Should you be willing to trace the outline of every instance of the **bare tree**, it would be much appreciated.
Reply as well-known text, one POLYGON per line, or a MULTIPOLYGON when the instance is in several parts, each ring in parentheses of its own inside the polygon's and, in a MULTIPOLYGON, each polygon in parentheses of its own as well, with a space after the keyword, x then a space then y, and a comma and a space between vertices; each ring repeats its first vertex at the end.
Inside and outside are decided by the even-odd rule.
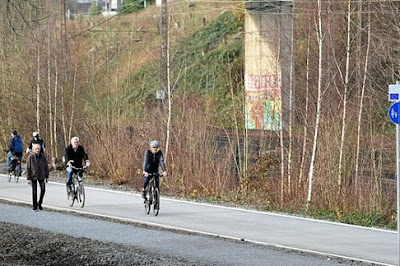
POLYGON ((47 33, 48 37, 47 54, 47 74, 48 102, 48 112, 49 132, 48 136, 50 137, 50 149, 47 149, 50 151, 51 161, 52 167, 55 167, 54 147, 53 122, 53 118, 52 99, 51 78, 51 41, 50 22, 48 25, 48 29, 47 33))
POLYGON ((308 177, 309 187, 308 185, 307 204, 307 209, 312 199, 312 187, 314 174, 314 170, 317 150, 318 144, 318 136, 319 128, 321 117, 322 93, 322 73, 323 43, 322 20, 322 0, 317 0, 318 5, 317 18, 318 20, 316 32, 317 33, 318 49, 318 87, 317 106, 314 132, 313 145, 308 177))
POLYGON ((44 8, 44 0, 7 0, 3 3, 5 7, 4 12, 4 16, 1 16, 8 21, 8 25, 12 32, 17 33, 25 28, 32 30, 34 27, 38 27, 40 24, 40 22, 48 17, 44 8))
POLYGON ((364 106, 365 91, 367 75, 368 73, 369 59, 371 40, 371 21, 370 4, 368 4, 368 19, 367 44, 366 53, 365 57, 364 66, 363 78, 360 98, 358 111, 357 128, 357 137, 355 167, 354 187, 357 189, 359 188, 358 180, 359 178, 359 171, 360 151, 361 133, 362 117, 364 106))
POLYGON ((293 140, 293 107, 294 97, 293 93, 294 81, 294 30, 294 18, 292 18, 291 23, 291 27, 290 50, 290 58, 289 81, 289 124, 288 131, 289 135, 288 162, 288 168, 287 172, 288 176, 288 194, 291 195, 291 187, 292 165, 292 156, 293 150, 292 152, 293 140))
POLYGON ((40 53, 38 48, 37 50, 37 88, 36 97, 37 101, 36 104, 36 125, 37 131, 40 131, 40 97, 41 99, 40 90, 40 81, 41 83, 40 76, 40 53))
POLYGON ((348 96, 349 86, 349 79, 350 71, 349 67, 350 61, 350 52, 351 30, 351 17, 352 13, 351 6, 351 1, 348 1, 347 12, 347 31, 346 54, 346 64, 344 84, 343 101, 343 111, 342 120, 341 135, 339 155, 338 181, 338 188, 339 194, 341 191, 343 175, 343 157, 345 142, 346 127, 347 109, 348 96))
MULTIPOLYGON (((167 84, 168 105, 168 114, 166 132, 167 133, 166 138, 165 159, 166 161, 168 157, 171 127, 172 109, 172 100, 171 81, 171 77, 170 52, 170 44, 169 37, 167 37, 166 48, 166 54, 167 84)), ((168 36, 169 32, 168 30, 167 35, 168 36)))
POLYGON ((57 132, 57 108, 58 90, 58 75, 58 63, 56 58, 55 61, 55 72, 54 99, 54 116, 53 127, 54 133, 53 131, 54 143, 54 154, 55 158, 58 158, 57 132))
POLYGON ((308 113, 309 97, 310 67, 310 41, 311 23, 309 27, 307 38, 307 42, 306 61, 306 94, 305 109, 303 133, 303 140, 302 151, 300 167, 298 182, 298 187, 300 187, 301 186, 304 173, 305 158, 307 142, 308 135, 307 137, 308 119, 308 113))
POLYGON ((66 118, 66 112, 65 103, 66 99, 65 94, 67 92, 68 84, 68 64, 69 66, 68 57, 68 42, 67 33, 66 10, 66 5, 65 0, 61 0, 60 4, 61 4, 60 11, 61 9, 61 19, 60 36, 62 61, 61 62, 64 72, 64 78, 63 82, 61 86, 61 93, 60 97, 61 105, 61 115, 62 129, 64 141, 64 146, 67 146, 69 142, 67 139, 66 118))
POLYGON ((71 111, 69 128, 68 133, 68 140, 71 139, 72 135, 72 131, 74 119, 75 110, 75 106, 76 88, 76 83, 77 71, 78 67, 76 63, 75 65, 75 68, 73 82, 72 94, 72 98, 71 111))

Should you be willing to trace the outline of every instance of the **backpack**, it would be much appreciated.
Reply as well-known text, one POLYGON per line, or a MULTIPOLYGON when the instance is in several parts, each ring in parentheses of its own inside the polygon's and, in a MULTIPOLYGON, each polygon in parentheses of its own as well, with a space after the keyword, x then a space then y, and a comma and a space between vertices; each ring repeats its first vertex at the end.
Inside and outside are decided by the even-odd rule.
POLYGON ((16 153, 22 153, 23 151, 23 145, 22 138, 20 136, 16 136, 13 141, 13 151, 16 153))

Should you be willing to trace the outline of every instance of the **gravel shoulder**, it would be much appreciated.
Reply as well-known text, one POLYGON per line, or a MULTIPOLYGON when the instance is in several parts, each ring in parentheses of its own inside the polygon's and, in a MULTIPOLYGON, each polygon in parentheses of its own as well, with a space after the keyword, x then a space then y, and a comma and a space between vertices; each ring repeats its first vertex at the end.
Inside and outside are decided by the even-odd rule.
POLYGON ((0 264, 5 265, 207 265, 197 261, 192 261, 175 256, 169 256, 134 247, 98 241, 82 237, 78 238, 63 234, 59 234, 21 225, 0 222, 0 264))
POLYGON ((190 234, 171 232, 153 228, 138 227, 128 224, 121 224, 104 220, 93 219, 50 211, 33 212, 27 206, 0 204, 0 213, 7 215, 0 218, 0 265, 179 265, 216 265, 220 266, 231 265, 264 265, 330 266, 349 265, 363 265, 362 263, 323 256, 318 256, 286 249, 253 244, 240 241, 227 240, 216 237, 208 237, 190 234))

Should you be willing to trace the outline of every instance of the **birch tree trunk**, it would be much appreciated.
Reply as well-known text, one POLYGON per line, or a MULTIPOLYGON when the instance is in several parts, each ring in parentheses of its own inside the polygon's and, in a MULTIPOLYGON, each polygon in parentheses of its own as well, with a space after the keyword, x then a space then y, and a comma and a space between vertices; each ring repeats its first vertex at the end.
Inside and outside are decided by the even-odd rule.
MULTIPOLYGON (((367 42, 367 46, 364 65, 364 69, 362 85, 359 106, 357 124, 357 143, 356 154, 355 171, 355 175, 354 186, 357 192, 356 191, 357 194, 359 187, 358 185, 359 173, 360 147, 361 137, 361 127, 362 123, 361 123, 364 104, 365 91, 367 74, 369 61, 370 46, 371 40, 371 23, 370 4, 368 4, 368 21, 367 42)), ((361 196, 359 199, 359 204, 361 204, 361 196)))
POLYGON ((37 79, 36 90, 37 88, 36 95, 36 100, 37 98, 36 107, 36 127, 38 132, 40 132, 40 53, 38 48, 37 55, 37 79))
MULTIPOLYGON (((65 115, 66 117, 65 111, 66 113, 65 106, 65 89, 67 85, 67 73, 66 68, 65 70, 65 77, 64 83, 61 87, 61 118, 63 134, 64 142, 64 146, 67 146, 67 139, 66 126, 65 115)), ((64 65, 65 68, 67 67, 68 66, 64 65)))
POLYGON ((242 161, 242 171, 241 188, 244 193, 247 193, 248 187, 248 170, 249 150, 249 131, 247 127, 245 127, 244 131, 245 135, 243 141, 243 157, 244 157, 242 161))
POLYGON ((54 146, 53 137, 53 121, 52 99, 51 80, 51 42, 50 25, 48 31, 47 63, 47 79, 48 85, 47 83, 48 89, 48 112, 49 122, 49 126, 50 150, 50 156, 51 160, 50 160, 52 168, 55 168, 54 146))
POLYGON ((54 152, 56 160, 58 158, 58 154, 57 143, 58 143, 57 138, 57 101, 58 83, 58 67, 57 60, 55 60, 55 81, 54 100, 54 113, 53 130, 54 142, 54 152))
MULTIPOLYGON (((232 81, 232 66, 230 63, 228 68, 229 72, 229 85, 233 108, 234 113, 233 114, 235 129, 236 142, 233 146, 232 144, 233 140, 230 139, 230 135, 227 133, 225 129, 223 130, 226 132, 226 136, 228 139, 229 146, 232 154, 233 158, 236 158, 234 147, 235 146, 240 147, 240 145, 239 130, 240 130, 236 106, 235 99, 234 85, 232 81)), ((234 160, 236 170, 239 175, 239 181, 241 177, 240 169, 241 171, 240 162, 240 149, 238 149, 239 156, 239 160, 234 160)), ((245 96, 243 96, 243 100, 245 101, 245 96)))
POLYGON ((167 28, 166 26, 167 31, 166 36, 167 36, 166 45, 167 45, 166 50, 166 56, 167 76, 167 83, 168 103, 168 116, 167 120, 166 137, 166 146, 165 161, 167 161, 169 150, 170 134, 171 128, 172 108, 172 99, 171 90, 170 69, 170 49, 169 32, 168 27, 169 23, 167 23, 167 28))
POLYGON ((288 194, 291 195, 291 183, 292 161, 292 151, 293 137, 292 126, 293 128, 292 122, 293 124, 293 97, 294 75, 294 69, 293 65, 294 57, 294 18, 292 18, 291 29, 291 37, 290 58, 290 66, 289 83, 290 81, 289 90, 289 129, 288 127, 289 133, 289 138, 288 159, 288 172, 287 170, 288 178, 288 194))
MULTIPOLYGON (((284 144, 284 133, 283 135, 284 128, 283 107, 283 100, 282 93, 281 91, 280 100, 280 132, 279 130, 280 138, 280 144, 281 166, 281 172, 280 193, 280 206, 283 207, 284 195, 284 184, 285 170, 284 157, 285 153, 284 144)), ((282 79, 281 74, 279 69, 279 65, 281 54, 280 48, 281 46, 281 39, 279 36, 278 41, 277 57, 276 62, 277 62, 276 67, 276 71, 278 74, 278 87, 282 89, 282 79)))
POLYGON ((76 86, 76 82, 77 70, 78 66, 76 62, 74 74, 72 96, 71 113, 70 120, 70 124, 68 132, 68 140, 72 139, 71 138, 74 118, 75 108, 75 104, 76 86))
POLYGON ((312 200, 312 189, 316 156, 318 144, 318 136, 320 120, 321 113, 322 95, 322 51, 323 46, 322 23, 322 0, 318 0, 318 27, 317 31, 318 49, 318 88, 317 105, 315 125, 314 132, 313 145, 308 176, 309 186, 308 184, 307 205, 307 210, 312 200))
POLYGON ((62 41, 61 39, 62 45, 62 59, 63 59, 62 63, 64 71, 64 81, 62 86, 61 87, 61 118, 63 134, 64 142, 64 146, 67 146, 67 138, 66 129, 65 114, 66 110, 65 109, 65 92, 67 87, 68 81, 68 73, 67 68, 68 70, 67 45, 67 40, 66 9, 66 5, 65 0, 62 0, 61 3, 62 16, 61 17, 61 35, 62 41))
POLYGON ((347 18, 347 32, 346 55, 346 61, 345 80, 344 84, 343 107, 343 112, 342 119, 341 136, 339 156, 338 181, 338 193, 341 193, 342 189, 343 169, 343 156, 344 150, 346 129, 347 107, 347 98, 349 83, 349 74, 350 52, 350 48, 351 26, 351 14, 352 16, 351 7, 351 1, 348 1, 347 18))
MULTIPOLYGON (((117 138, 117 143, 119 143, 121 138, 121 136, 119 133, 120 129, 121 109, 122 102, 121 104, 122 99, 120 98, 118 98, 115 103, 116 106, 113 108, 114 112, 113 118, 114 116, 116 117, 117 129, 118 133, 117 138)), ((119 82, 120 68, 118 67, 116 68, 115 79, 115 88, 119 88, 119 82)), ((120 46, 118 46, 118 54, 120 54, 120 46)))
MULTIPOLYGON (((307 137, 308 120, 308 116, 309 94, 309 77, 310 71, 309 71, 310 49, 310 34, 311 30, 309 27, 309 33, 307 38, 306 67, 306 93, 305 114, 304 120, 303 135, 303 142, 301 159, 299 176, 298 181, 298 189, 301 186, 304 173, 305 157, 307 141, 308 135, 307 137)), ((311 23, 310 26, 311 28, 311 23)))
MULTIPOLYGON (((7 95, 7 89, 6 91, 7 85, 7 78, 6 80, 7 74, 6 76, 7 71, 7 67, 6 60, 7 60, 6 56, 7 52, 6 48, 7 48, 6 44, 6 40, 2 40, 2 45, 0 45, 1 53, 1 69, 2 83, 2 87, 0 90, 1 95, 7 95)), ((0 112, 1 121, 5 121, 5 117, 7 117, 7 121, 6 122, 8 126, 11 118, 11 113, 12 108, 10 108, 11 104, 12 104, 11 101, 4 101, 6 102, 0 104, 5 104, 6 106, 4 113, 0 112)))
POLYGON ((280 137, 280 145, 281 165, 281 174, 280 193, 280 203, 281 207, 283 207, 284 193, 284 177, 285 173, 284 156, 284 142, 283 137, 284 139, 283 128, 283 109, 282 98, 281 96, 280 111, 280 115, 281 119, 280 124, 281 122, 280 137))
POLYGON ((362 0, 358 0, 358 11, 357 16, 358 24, 357 26, 358 30, 357 39, 357 43, 358 47, 356 55, 357 56, 356 60, 357 64, 356 80, 357 86, 357 94, 360 94, 362 81, 362 51, 363 41, 362 39, 364 30, 363 27, 362 16, 363 18, 363 5, 362 0))

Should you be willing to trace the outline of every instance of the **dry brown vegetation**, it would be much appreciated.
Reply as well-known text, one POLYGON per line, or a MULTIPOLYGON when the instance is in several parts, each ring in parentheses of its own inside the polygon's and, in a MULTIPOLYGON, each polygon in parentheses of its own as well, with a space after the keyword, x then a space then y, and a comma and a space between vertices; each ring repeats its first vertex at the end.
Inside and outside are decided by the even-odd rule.
MULTIPOLYGON (((172 84, 177 84, 173 96, 171 136, 167 159, 169 175, 163 182, 163 192, 173 195, 233 201, 249 204, 265 209, 300 210, 306 207, 310 163, 316 114, 318 68, 322 67, 322 107, 314 174, 311 209, 331 210, 339 221, 343 213, 358 212, 376 212, 394 220, 396 192, 393 183, 395 168, 394 127, 387 120, 387 86, 399 78, 398 51, 399 7, 397 1, 376 2, 368 1, 353 1, 349 14, 347 1, 322 1, 323 56, 322 65, 318 66, 317 17, 317 4, 309 1, 299 3, 295 2, 293 12, 295 21, 294 50, 295 60, 294 89, 295 101, 294 122, 291 126, 293 138, 289 139, 286 127, 284 131, 284 176, 280 172, 281 157, 278 132, 245 131, 243 123, 243 59, 230 63, 208 61, 207 83, 227 91, 220 96, 200 90, 204 80, 194 80, 186 76, 186 69, 192 62, 175 62, 172 71, 172 84), (224 84, 216 83, 215 64, 225 64, 224 84), (348 15, 351 19, 350 45, 346 46, 348 15), (350 64, 346 66, 346 50, 350 51, 350 64), (288 173, 287 157, 290 151, 291 167, 288 173), (345 138, 340 137, 345 128, 345 138), (347 117, 342 116, 346 107, 347 117), (289 187, 288 176, 292 179, 289 187)), ((138 13, 119 15, 113 18, 97 17, 90 19, 83 17, 64 22, 59 1, 31 1, 37 4, 37 13, 32 11, 26 1, 13 0, 24 7, 23 12, 1 6, 0 34, 2 38, 0 50, 0 130, 4 149, 11 129, 16 128, 27 143, 32 131, 39 130, 47 143, 47 155, 54 160, 60 159, 69 137, 79 135, 93 162, 92 174, 98 178, 110 179, 113 184, 127 184, 139 189, 141 182, 140 171, 144 152, 150 139, 158 139, 165 145, 167 118, 166 104, 158 103, 151 92, 164 86, 155 82, 150 89, 147 80, 158 81, 160 53, 160 9, 152 6, 138 13), (25 24, 21 18, 21 14, 30 17, 25 24)), ((175 1, 169 6, 171 57, 188 52, 179 45, 181 40, 207 25, 224 12, 231 11, 238 18, 243 20, 243 4, 234 2, 219 3, 175 1)), ((198 56, 204 58, 210 51, 203 49, 198 56)), ((221 44, 229 43, 233 38, 223 37, 221 44)), ((248 34, 242 31, 236 37, 248 34)))

